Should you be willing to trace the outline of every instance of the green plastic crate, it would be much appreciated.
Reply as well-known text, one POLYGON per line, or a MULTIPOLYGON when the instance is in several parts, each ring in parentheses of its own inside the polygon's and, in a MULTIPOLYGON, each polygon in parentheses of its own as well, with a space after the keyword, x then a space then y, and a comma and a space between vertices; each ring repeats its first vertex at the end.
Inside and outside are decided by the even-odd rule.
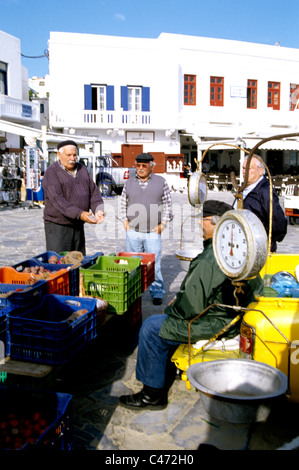
POLYGON ((141 262, 140 258, 136 258, 119 256, 100 256, 95 264, 86 269, 79 268, 83 276, 85 294, 94 297, 102 298, 108 302, 108 311, 119 314, 124 314, 132 304, 141 294, 141 262))

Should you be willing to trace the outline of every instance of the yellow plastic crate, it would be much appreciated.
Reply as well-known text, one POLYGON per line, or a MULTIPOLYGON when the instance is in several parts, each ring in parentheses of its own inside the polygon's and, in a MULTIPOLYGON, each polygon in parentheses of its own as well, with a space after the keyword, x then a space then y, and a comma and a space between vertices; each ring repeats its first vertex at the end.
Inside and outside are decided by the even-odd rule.
POLYGON ((281 271, 286 271, 295 276, 295 269, 298 264, 299 266, 299 254, 280 254, 274 253, 269 255, 264 266, 260 273, 261 277, 263 278, 265 274, 274 274, 281 271))

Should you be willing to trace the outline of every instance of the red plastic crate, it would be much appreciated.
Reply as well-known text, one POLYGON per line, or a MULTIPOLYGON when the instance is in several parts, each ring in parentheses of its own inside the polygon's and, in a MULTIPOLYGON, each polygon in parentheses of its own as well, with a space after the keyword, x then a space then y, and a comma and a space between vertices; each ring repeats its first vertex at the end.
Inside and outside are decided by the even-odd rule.
POLYGON ((52 273, 47 272, 47 278, 43 279, 43 275, 34 275, 30 273, 20 273, 11 267, 2 267, 0 270, 0 283, 13 284, 30 285, 34 285, 35 282, 40 280, 47 280, 47 293, 50 294, 69 295, 70 291, 69 280, 69 272, 67 269, 53 270, 52 273))
POLYGON ((143 293, 155 279, 155 254, 149 253, 124 252, 119 252, 116 256, 132 257, 136 257, 141 258, 141 292, 143 293))

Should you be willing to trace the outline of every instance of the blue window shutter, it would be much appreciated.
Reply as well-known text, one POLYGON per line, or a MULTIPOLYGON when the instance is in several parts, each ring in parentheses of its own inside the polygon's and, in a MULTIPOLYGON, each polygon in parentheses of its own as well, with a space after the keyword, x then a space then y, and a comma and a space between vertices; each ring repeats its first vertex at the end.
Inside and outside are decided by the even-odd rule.
POLYGON ((142 90, 142 111, 150 111, 150 88, 148 87, 143 87, 142 90))
POLYGON ((114 110, 114 86, 108 86, 107 84, 106 90, 107 108, 107 110, 112 111, 114 110))
POLYGON ((122 107, 124 111, 128 111, 128 95, 127 86, 121 86, 121 107, 122 107))
POLYGON ((84 109, 87 110, 91 110, 92 108, 92 90, 91 85, 84 85, 84 109))

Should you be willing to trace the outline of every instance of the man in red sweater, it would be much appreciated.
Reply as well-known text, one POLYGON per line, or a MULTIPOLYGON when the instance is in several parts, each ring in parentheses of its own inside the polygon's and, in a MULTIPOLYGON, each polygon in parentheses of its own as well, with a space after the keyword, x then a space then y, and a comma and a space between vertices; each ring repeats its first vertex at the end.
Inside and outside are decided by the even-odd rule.
POLYGON ((58 143, 57 150, 58 160, 47 168, 43 179, 44 201, 45 208, 44 211, 44 218, 46 242, 46 247, 47 251, 54 251, 57 253, 68 251, 80 251, 84 257, 86 253, 84 227, 84 223, 89 223, 94 224, 101 223, 104 219, 104 202, 96 185, 90 177, 86 168, 83 164, 77 162, 77 145, 74 141, 69 140, 58 143))

